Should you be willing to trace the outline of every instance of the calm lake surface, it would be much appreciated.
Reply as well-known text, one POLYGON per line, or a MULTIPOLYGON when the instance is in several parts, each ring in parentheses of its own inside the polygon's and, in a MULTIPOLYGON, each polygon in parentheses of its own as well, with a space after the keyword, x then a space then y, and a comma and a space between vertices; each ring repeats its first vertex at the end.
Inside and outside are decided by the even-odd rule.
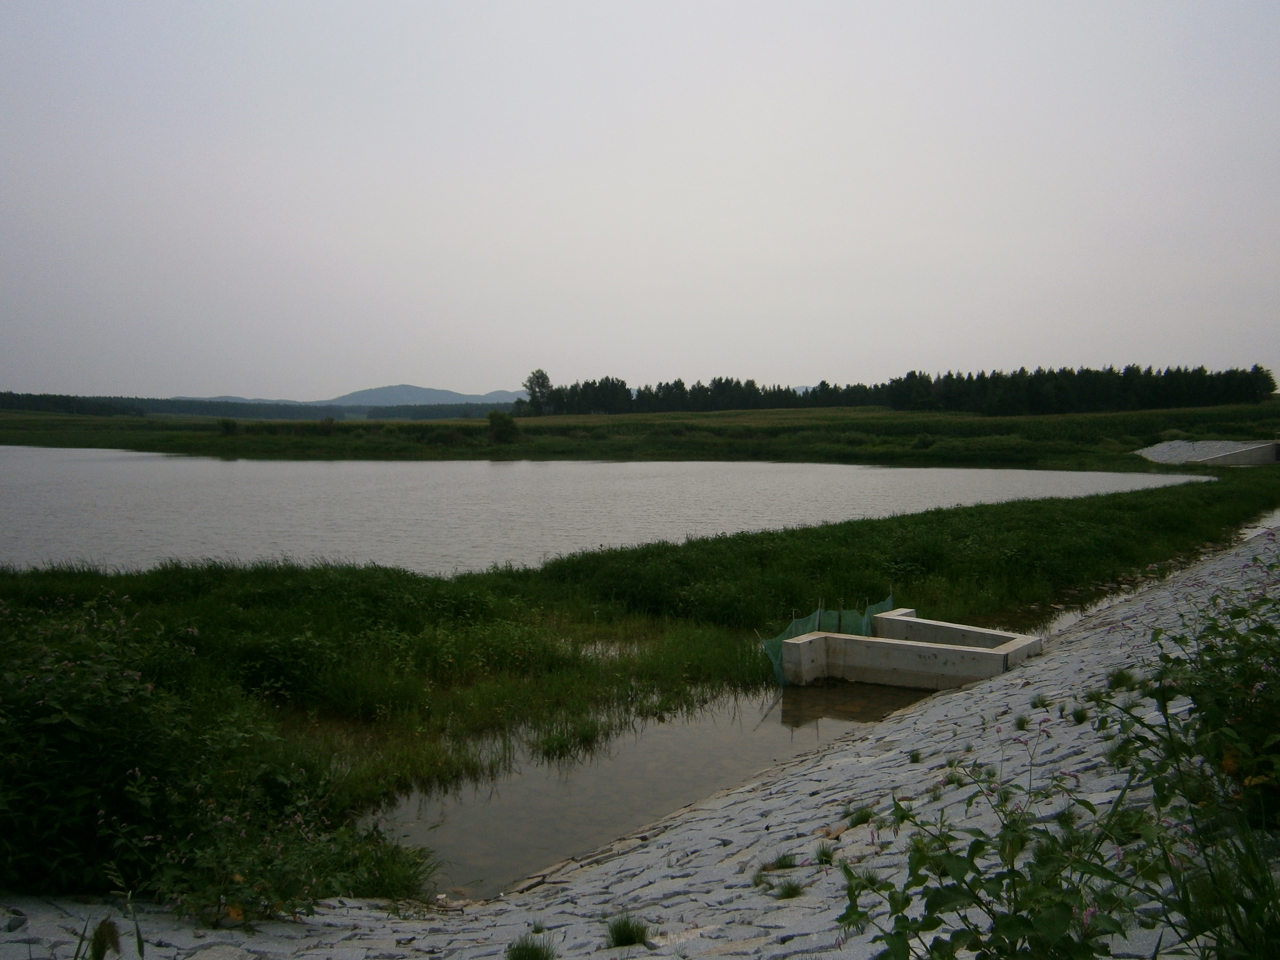
POLYGON ((1024 498, 1077 496, 1169 485, 1193 479, 1168 475, 734 462, 516 462, 236 461, 121 451, 0 446, 0 563, 22 566, 80 560, 110 568, 141 569, 170 558, 335 560, 398 566, 428 574, 483 569, 493 564, 537 565, 548 558, 578 550, 906 513, 934 508, 1024 498))

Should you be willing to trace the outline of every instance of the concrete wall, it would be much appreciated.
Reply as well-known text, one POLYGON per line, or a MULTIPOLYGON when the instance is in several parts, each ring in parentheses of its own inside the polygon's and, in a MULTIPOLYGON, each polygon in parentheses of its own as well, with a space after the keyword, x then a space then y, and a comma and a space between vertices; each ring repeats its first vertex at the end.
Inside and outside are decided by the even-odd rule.
POLYGON ((1268 442, 1243 450, 1197 460, 1191 462, 1207 465, 1259 465, 1277 462, 1277 442, 1268 442))
POLYGON ((914 610, 907 608, 899 608, 873 617, 873 636, 881 638, 985 648, 994 648, 1021 638, 1019 634, 919 618, 914 610))
POLYGON ((783 641, 783 673, 788 683, 807 684, 824 677, 929 690, 950 688, 998 675, 1025 658, 1040 653, 1041 641, 1037 638, 967 626, 914 618, 914 611, 900 609, 874 618, 876 632, 915 635, 864 637, 816 632, 783 641))

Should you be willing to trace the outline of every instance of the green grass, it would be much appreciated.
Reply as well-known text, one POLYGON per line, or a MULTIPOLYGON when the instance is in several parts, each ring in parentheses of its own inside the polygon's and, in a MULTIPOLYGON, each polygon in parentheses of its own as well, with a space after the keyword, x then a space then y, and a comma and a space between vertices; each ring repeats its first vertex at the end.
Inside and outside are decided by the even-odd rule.
POLYGON ((857 827, 870 822, 874 819, 875 815, 874 810, 868 806, 862 806, 849 812, 848 819, 850 827, 857 827))
POLYGON ((776 889, 775 896, 779 900, 798 898, 804 894, 805 887, 801 882, 791 879, 786 879, 780 883, 776 889))
POLYGON ((1010 417, 888 411, 878 408, 850 408, 548 417, 517 420, 518 433, 509 439, 492 434, 487 421, 241 421, 232 428, 224 419, 188 417, 98 417, 0 411, 0 444, 121 449, 253 459, 342 459, 437 460, 443 459, 758 460, 941 466, 993 466, 1037 468, 1144 470, 1155 469, 1131 452, 1164 439, 1272 439, 1280 429, 1280 400, 1263 404, 1122 413, 1010 417))
POLYGON ((556 960, 558 955, 554 948, 549 941, 531 934, 524 934, 508 945, 505 951, 506 960, 556 960))
POLYGON ((607 944, 609 948, 625 947, 644 944, 648 936, 648 926, 644 921, 633 918, 627 912, 609 921, 608 926, 607 944))
POLYGON ((759 691, 773 679, 755 635, 769 636, 823 597, 878 598, 886 595, 937 619, 1021 628, 1046 620, 1055 604, 1079 602, 1184 561, 1280 501, 1280 468, 1223 471, 1217 481, 1072 500, 1024 501, 798 529, 593 552, 558 559, 537 570, 497 569, 443 579, 372 566, 169 564, 138 573, 108 573, 80 567, 0 571, 0 758, 0 886, 37 893, 108 889, 108 868, 120 871, 129 888, 176 898, 193 910, 268 913, 332 895, 412 896, 431 871, 429 860, 354 829, 356 814, 409 788, 433 789, 500 774, 520 745, 552 761, 586 756, 638 719, 691 713, 723 693, 759 691))

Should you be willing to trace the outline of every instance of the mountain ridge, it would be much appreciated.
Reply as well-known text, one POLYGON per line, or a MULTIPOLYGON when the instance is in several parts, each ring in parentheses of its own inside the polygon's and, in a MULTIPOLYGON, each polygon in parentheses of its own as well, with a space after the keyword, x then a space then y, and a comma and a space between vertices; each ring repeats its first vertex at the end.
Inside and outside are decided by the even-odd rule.
POLYGON ((482 395, 464 394, 445 389, 420 387, 409 384, 399 384, 355 391, 329 400, 300 401, 283 399, 247 398, 227 395, 214 397, 174 397, 175 400, 198 400, 224 402, 351 406, 384 406, 483 403, 511 403, 528 395, 523 391, 496 390, 482 395))

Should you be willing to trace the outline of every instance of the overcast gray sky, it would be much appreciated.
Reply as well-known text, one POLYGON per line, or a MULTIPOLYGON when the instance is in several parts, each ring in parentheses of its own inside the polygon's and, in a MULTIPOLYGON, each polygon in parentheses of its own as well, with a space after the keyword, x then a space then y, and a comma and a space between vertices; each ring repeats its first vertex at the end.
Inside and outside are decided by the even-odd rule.
POLYGON ((399 381, 471 392, 514 388, 535 366, 559 383, 611 374, 638 383, 729 375, 771 383, 874 382, 907 372, 1137 363, 1280 367, 1280 3, 710 2, 577 3, 65 2, 6 0, 0 14, 0 389, 88 394, 257 396, 317 399, 399 381))

